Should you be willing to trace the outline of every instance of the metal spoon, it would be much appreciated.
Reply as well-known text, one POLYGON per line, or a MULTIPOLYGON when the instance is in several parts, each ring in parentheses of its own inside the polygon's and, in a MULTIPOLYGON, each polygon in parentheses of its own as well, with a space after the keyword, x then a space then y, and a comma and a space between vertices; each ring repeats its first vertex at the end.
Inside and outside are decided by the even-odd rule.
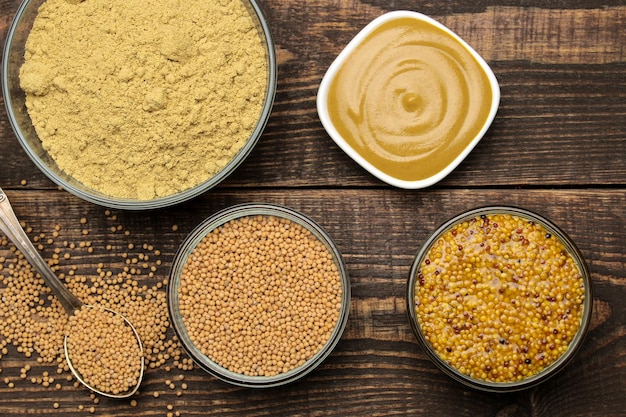
MULTIPOLYGON (((13 243, 35 269, 36 269, 70 316, 85 304, 68 290, 49 267, 32 244, 20 224, 4 191, 0 187, 0 229, 13 243)), ((142 353, 141 362, 141 370, 136 387, 120 394, 114 394, 101 391, 91 386, 84 381, 78 371, 73 367, 67 346, 67 334, 64 339, 64 352, 69 368, 78 381, 94 392, 110 398, 128 398, 138 390, 143 377, 145 365, 143 355, 143 350, 140 338, 136 330, 128 320, 120 314, 109 309, 105 309, 123 318, 128 326, 132 329, 142 353)))

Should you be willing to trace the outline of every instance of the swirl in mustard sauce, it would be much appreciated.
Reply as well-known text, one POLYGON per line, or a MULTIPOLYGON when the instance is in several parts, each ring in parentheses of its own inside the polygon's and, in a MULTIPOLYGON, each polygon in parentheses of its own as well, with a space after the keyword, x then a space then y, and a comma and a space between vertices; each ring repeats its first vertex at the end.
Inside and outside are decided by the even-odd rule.
POLYGON ((489 119, 493 93, 489 78, 474 55, 451 34, 428 22, 409 18, 404 18, 383 23, 358 45, 339 70, 329 89, 328 105, 331 121, 349 145, 377 169, 400 180, 415 181, 428 178, 440 172, 454 160, 480 132, 489 119))

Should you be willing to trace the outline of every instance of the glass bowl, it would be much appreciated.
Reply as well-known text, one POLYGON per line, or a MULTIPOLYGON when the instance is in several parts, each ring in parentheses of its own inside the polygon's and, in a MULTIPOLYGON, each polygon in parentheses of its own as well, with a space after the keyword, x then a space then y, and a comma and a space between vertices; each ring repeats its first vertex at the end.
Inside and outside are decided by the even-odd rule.
POLYGON ((197 185, 174 194, 148 200, 119 198, 107 195, 98 190, 88 187, 60 169, 52 158, 44 148, 33 126, 25 104, 26 96, 20 86, 19 71, 24 61, 25 45, 39 8, 45 0, 27 0, 22 2, 8 31, 3 54, 2 89, 8 118, 20 144, 33 162, 48 178, 67 191, 85 200, 107 207, 134 210, 154 209, 177 204, 195 197, 216 186, 230 175, 247 157, 255 146, 265 127, 273 105, 277 80, 277 66, 274 41, 267 21, 259 5, 256 0, 242 0, 255 24, 266 49, 267 69, 267 81, 262 110, 247 141, 236 155, 218 172, 197 185))
POLYGON ((587 332, 592 314, 592 282, 584 259, 572 240, 548 219, 527 210, 514 207, 495 206, 474 209, 458 215, 441 225, 426 241, 417 254, 411 268, 407 286, 407 310, 410 323, 420 345, 435 365, 452 378, 470 387, 486 391, 499 392, 516 391, 536 386, 559 372, 568 364, 580 347, 587 332), (507 223, 506 216, 520 221, 507 223))
MULTIPOLYGON (((167 292, 169 314, 174 329, 185 350, 202 369, 221 380, 234 385, 255 388, 266 388, 284 385, 300 379, 311 372, 329 356, 341 337, 347 322, 350 305, 350 284, 346 266, 338 249, 328 234, 311 219, 289 208, 271 204, 242 204, 227 208, 206 219, 192 231, 180 247, 172 264, 167 292), (283 303, 288 294, 276 295, 276 299, 259 298, 258 293, 250 294, 256 283, 248 276, 236 277, 232 275, 235 261, 230 257, 234 251, 221 242, 212 246, 217 252, 218 261, 198 260, 196 249, 209 234, 214 239, 217 233, 224 233, 224 227, 243 220, 259 217, 285 219, 290 224, 301 225, 316 240, 321 244, 335 268, 341 288, 341 296, 319 295, 315 299, 341 300, 331 308, 336 316, 334 327, 325 330, 329 336, 320 348, 309 356, 304 363, 287 367, 273 374, 255 374, 237 370, 225 362, 214 358, 228 349, 221 349, 210 358, 207 350, 219 345, 217 339, 226 344, 239 337, 247 337, 260 326, 264 328, 263 332, 277 332, 276 326, 266 324, 271 320, 253 324, 246 323, 239 330, 229 333, 229 329, 234 329, 240 322, 230 323, 217 334, 213 333, 209 336, 192 336, 194 332, 185 321, 184 313, 187 309, 196 310, 208 308, 201 318, 189 318, 192 326, 199 326, 203 329, 216 327, 205 322, 211 317, 218 321, 224 307, 206 307, 207 298, 219 297, 208 303, 220 303, 224 301, 231 309, 234 302, 238 307, 228 310, 229 314, 250 317, 261 313, 249 313, 248 304, 262 304, 269 311, 290 310, 283 303), (220 272, 220 276, 228 276, 228 285, 243 286, 233 295, 223 295, 227 288, 210 281, 208 270, 227 257, 231 263, 228 272, 220 272), (202 277, 199 291, 203 292, 200 303, 181 300, 181 292, 189 291, 190 283, 199 281, 190 277, 194 273, 202 277), (200 262, 200 266, 186 269, 187 262, 200 262), (204 321, 200 325, 195 324, 198 320, 204 321)), ((286 284, 287 268, 264 274, 264 284, 270 281, 279 282, 272 293, 279 293, 282 288, 293 290, 292 284, 286 284)), ((250 263, 253 269, 268 264, 256 260, 276 255, 273 250, 268 252, 259 252, 250 263)), ((296 249, 290 258, 290 262, 302 262, 304 250, 296 249)), ((286 339, 281 333, 281 337, 272 337, 269 348, 283 345, 286 339)), ((295 284, 299 291, 309 287, 300 277, 295 284)), ((233 239, 244 246, 249 237, 242 234, 233 239)), ((260 339, 255 339, 254 351, 268 345, 260 339)), ((303 301, 306 311, 320 311, 311 308, 312 302, 303 301)), ((270 263, 270 268, 278 267, 278 260, 270 263)), ((245 364, 251 368, 256 365, 251 360, 245 364)), ((258 248, 260 244, 255 241, 251 247, 258 248)), ((205 245, 198 253, 208 251, 205 245)), ((228 240, 230 246, 234 240, 228 240)))

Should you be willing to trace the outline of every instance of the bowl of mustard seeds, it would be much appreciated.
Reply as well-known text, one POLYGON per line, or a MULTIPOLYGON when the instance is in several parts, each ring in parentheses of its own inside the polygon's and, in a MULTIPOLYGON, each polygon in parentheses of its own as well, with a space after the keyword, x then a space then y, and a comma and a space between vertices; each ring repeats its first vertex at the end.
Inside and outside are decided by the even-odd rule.
POLYGON ((102 0, 78 1, 56 0, 25 0, 20 6, 8 31, 3 56, 2 88, 8 117, 19 143, 36 166, 57 185, 80 198, 107 207, 135 210, 152 209, 173 205, 198 196, 222 182, 248 157, 263 132, 273 105, 277 79, 277 67, 274 43, 269 26, 256 0, 234 0, 215 2, 187 0, 181 4, 164 0, 102 0))
POLYGON ((426 241, 417 254, 411 268, 407 286, 407 309, 410 323, 420 345, 435 365, 452 378, 472 388, 495 392, 517 391, 538 385, 562 370, 579 350, 589 326, 592 310, 592 282, 584 259, 572 240, 560 229, 546 218, 527 210, 514 207, 495 206, 474 209, 456 216, 439 227, 426 241))
POLYGON ((310 218, 289 208, 271 204, 243 204, 224 209, 202 222, 181 245, 173 261, 167 291, 170 320, 182 345, 193 360, 204 370, 221 380, 234 385, 255 388, 264 388, 284 385, 300 379, 311 372, 327 358, 339 341, 346 325, 350 304, 350 284, 346 266, 337 247, 328 234, 310 218))

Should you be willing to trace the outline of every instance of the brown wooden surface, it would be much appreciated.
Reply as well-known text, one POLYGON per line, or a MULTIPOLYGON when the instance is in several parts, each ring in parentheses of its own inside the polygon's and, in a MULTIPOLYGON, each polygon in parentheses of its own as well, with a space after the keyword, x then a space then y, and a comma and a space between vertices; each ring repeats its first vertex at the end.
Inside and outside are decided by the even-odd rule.
MULTIPOLYGON (((275 106, 264 135, 246 162, 224 184, 191 201, 172 208, 140 213, 114 211, 132 236, 112 233, 103 209, 60 190, 39 171, 20 148, 2 108, 0 120, 0 185, 7 193, 18 215, 33 228, 33 233, 50 233, 60 223, 69 240, 81 241, 80 218, 87 217, 94 254, 73 258, 65 265, 94 270, 98 262, 115 262, 115 254, 102 249, 107 243, 123 248, 129 240, 152 243, 163 252, 159 278, 166 277, 171 258, 186 234, 202 220, 223 207, 242 202, 261 201, 284 204, 313 217, 334 237, 346 260, 352 282, 352 303, 347 329, 332 355, 317 370, 301 381, 279 389, 253 390, 228 386, 198 369, 184 373, 189 389, 179 398, 163 384, 176 373, 159 369, 148 371, 137 408, 125 401, 103 400, 95 406, 95 415, 166 415, 168 403, 183 415, 412 415, 447 416, 626 416, 626 7, 621 0, 448 1, 444 2, 398 1, 265 0, 261 2, 275 36, 279 60, 279 80, 275 106), (564 229, 577 243, 589 265, 595 287, 593 325, 581 350, 565 371, 536 388, 513 394, 489 394, 466 388, 438 371, 418 346, 406 318, 404 295, 410 262, 429 232, 448 218, 466 209, 491 204, 517 205, 544 214, 564 229), (430 189, 414 191, 394 189, 376 180, 343 154, 322 129, 314 106, 317 86, 326 69, 345 44, 370 20, 392 9, 411 9, 430 15, 452 28, 489 61, 500 83, 503 96, 498 114, 486 137, 451 175, 430 189)), ((59 391, 19 379, 19 368, 28 362, 38 371, 42 370, 11 348, 0 362, 1 377, 16 381, 13 389, 0 380, 0 415, 85 415, 92 402, 87 391, 67 384, 59 391)), ((0 36, 3 41, 19 0, 0 0, 0 36)))

